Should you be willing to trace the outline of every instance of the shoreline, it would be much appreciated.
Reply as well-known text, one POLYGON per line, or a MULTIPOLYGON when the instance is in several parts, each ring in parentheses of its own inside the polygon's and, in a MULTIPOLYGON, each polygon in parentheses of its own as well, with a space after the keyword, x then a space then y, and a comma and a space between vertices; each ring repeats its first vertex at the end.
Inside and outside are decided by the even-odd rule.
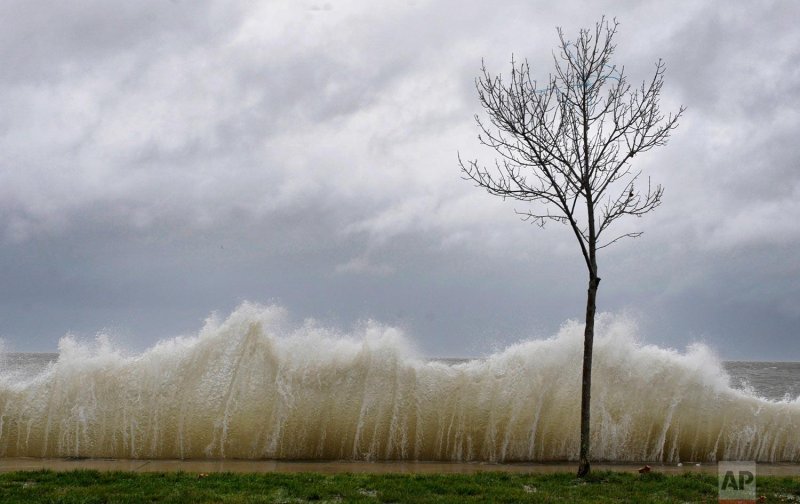
MULTIPOLYGON (((517 463, 501 464, 474 462, 378 461, 374 462, 356 461, 304 461, 227 459, 223 460, 135 459, 92 459, 11 457, 13 458, 0 458, 0 473, 48 470, 59 472, 79 470, 118 471, 132 472, 243 473, 308 473, 331 474, 349 473, 368 474, 473 474, 483 472, 527 473, 534 474, 568 473, 576 470, 578 462, 540 463, 517 463)), ((687 463, 681 466, 669 464, 648 463, 653 471, 668 474, 698 473, 717 474, 717 463, 687 463)), ((756 465, 759 476, 800 476, 800 464, 788 463, 766 463, 756 465)), ((591 465, 594 471, 607 471, 636 473, 646 462, 638 463, 595 463, 591 465)))

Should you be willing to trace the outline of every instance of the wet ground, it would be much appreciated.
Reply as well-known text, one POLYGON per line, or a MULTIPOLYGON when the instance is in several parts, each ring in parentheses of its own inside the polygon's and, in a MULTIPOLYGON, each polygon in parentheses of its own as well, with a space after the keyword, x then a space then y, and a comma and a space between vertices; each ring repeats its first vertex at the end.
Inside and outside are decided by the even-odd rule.
MULTIPOLYGON (((447 463, 433 462, 373 462, 351 461, 304 461, 248 460, 142 460, 118 459, 17 458, 0 458, 0 473, 23 470, 29 471, 47 469, 57 471, 67 471, 81 469, 109 471, 158 472, 179 472, 207 473, 216 472, 257 473, 279 472, 288 473, 302 472, 331 473, 468 473, 495 471, 530 473, 573 472, 577 463, 531 464, 447 463)), ((652 471, 673 474, 688 472, 717 473, 716 463, 693 464, 687 463, 680 466, 651 464, 652 471)), ((757 475, 800 476, 800 464, 757 464, 757 475)), ((593 470, 608 470, 624 472, 636 472, 645 464, 598 464, 592 464, 593 470)))

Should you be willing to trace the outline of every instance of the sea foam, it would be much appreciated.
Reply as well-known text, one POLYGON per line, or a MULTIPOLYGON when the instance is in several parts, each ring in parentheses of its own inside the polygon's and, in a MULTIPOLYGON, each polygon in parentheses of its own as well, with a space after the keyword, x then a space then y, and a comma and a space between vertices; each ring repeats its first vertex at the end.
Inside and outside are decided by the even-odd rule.
MULTIPOLYGON (((576 460, 578 452, 582 324, 567 322, 553 338, 518 343, 486 358, 454 365, 418 358, 401 330, 366 322, 347 335, 310 323, 291 328, 283 309, 245 304, 223 321, 210 320, 197 336, 165 340, 142 354, 127 357, 102 338, 90 345, 65 336, 59 344, 59 359, 35 377, 0 376, 0 456, 53 457, 307 459, 487 461, 492 462, 576 460)), ((592 457, 608 461, 707 461, 739 459, 775 462, 800 460, 800 402, 773 402, 732 387, 720 362, 709 349, 699 344, 680 352, 637 343, 635 325, 623 317, 603 315, 597 320, 593 372, 592 419, 592 457)))

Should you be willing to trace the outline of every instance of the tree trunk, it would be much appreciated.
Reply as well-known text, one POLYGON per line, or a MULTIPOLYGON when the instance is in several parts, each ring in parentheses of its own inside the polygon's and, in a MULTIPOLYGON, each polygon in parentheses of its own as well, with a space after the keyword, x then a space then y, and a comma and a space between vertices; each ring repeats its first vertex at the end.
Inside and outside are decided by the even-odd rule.
POLYGON ((581 417, 580 442, 580 448, 578 476, 582 477, 588 475, 590 471, 589 453, 590 449, 590 406, 592 359, 594 328, 594 322, 596 307, 596 296, 600 278, 595 274, 590 275, 587 299, 584 339, 583 367, 582 372, 581 417))

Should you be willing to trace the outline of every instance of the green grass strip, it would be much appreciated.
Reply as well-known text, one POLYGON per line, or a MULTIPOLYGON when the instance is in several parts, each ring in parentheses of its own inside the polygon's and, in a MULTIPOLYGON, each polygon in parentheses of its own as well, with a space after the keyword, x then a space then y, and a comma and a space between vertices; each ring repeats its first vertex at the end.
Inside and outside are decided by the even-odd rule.
MULTIPOLYGON (((145 473, 88 471, 56 472, 46 471, 0 473, 0 503, 302 503, 306 502, 387 503, 510 503, 533 502, 606 503, 715 503, 717 499, 717 479, 715 475, 699 474, 669 475, 654 473, 644 475, 615 472, 597 472, 584 481, 571 474, 523 474, 492 472, 472 474, 354 474, 277 473, 255 474, 218 473, 203 475, 193 473, 145 473)), ((766 497, 765 502, 800 502, 800 477, 764 477, 757 478, 758 494, 766 497)))

